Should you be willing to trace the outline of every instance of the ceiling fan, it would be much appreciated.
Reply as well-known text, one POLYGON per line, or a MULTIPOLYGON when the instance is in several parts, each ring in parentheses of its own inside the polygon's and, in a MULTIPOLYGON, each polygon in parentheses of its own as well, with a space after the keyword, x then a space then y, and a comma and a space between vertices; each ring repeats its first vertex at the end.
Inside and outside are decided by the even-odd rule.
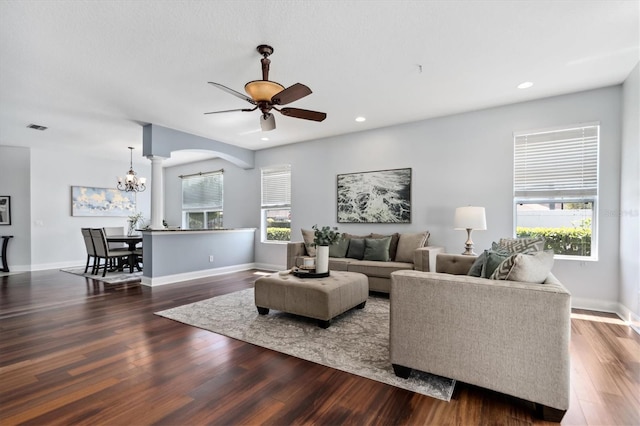
POLYGON ((299 82, 285 89, 281 84, 268 80, 269 74, 270 56, 274 50, 270 45, 259 45, 256 50, 263 56, 261 60, 262 68, 262 80, 256 80, 246 83, 245 90, 249 96, 243 94, 221 84, 213 82, 207 82, 220 89, 252 104, 253 108, 238 109, 208 112, 204 114, 212 114, 241 111, 250 112, 259 109, 262 113, 260 119, 261 131, 269 131, 275 129, 275 119, 271 111, 273 109, 288 117, 297 118, 321 122, 326 118, 326 113, 296 108, 277 108, 282 105, 286 105, 313 93, 308 87, 299 82))

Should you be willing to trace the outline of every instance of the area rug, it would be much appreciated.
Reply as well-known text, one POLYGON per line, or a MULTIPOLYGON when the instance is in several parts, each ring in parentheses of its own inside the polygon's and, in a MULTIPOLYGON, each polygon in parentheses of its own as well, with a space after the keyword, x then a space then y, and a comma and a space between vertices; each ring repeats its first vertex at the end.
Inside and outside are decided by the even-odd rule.
POLYGON ((94 279, 100 281, 110 284, 117 284, 136 281, 140 281, 142 276, 142 272, 137 271, 130 273, 127 271, 119 271, 107 272, 106 276, 102 278, 102 271, 96 275, 91 274, 90 272, 84 274, 84 266, 79 268, 71 268, 61 269, 61 271, 94 279))
POLYGON ((253 288, 158 312, 157 315, 306 360, 439 399, 449 401, 453 392, 455 380, 414 371, 408 379, 396 378, 389 360, 389 299, 382 297, 370 296, 364 309, 350 311, 333 319, 329 328, 325 329, 318 327, 315 320, 271 310, 268 315, 258 315, 255 305, 253 288))

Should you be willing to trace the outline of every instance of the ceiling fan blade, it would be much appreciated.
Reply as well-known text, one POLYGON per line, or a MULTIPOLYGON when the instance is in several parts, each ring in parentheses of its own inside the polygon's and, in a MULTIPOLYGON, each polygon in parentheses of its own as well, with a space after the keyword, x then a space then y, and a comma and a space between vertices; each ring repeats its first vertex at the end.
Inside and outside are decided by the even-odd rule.
POLYGON ((249 112, 253 111, 257 109, 257 107, 251 109, 250 108, 246 109, 239 109, 225 110, 219 111, 207 112, 203 113, 206 115, 211 114, 225 113, 230 112, 236 112, 240 111, 245 112, 249 112))
POLYGON ((275 123, 275 118, 273 114, 269 113, 265 114, 260 115, 260 122, 262 131, 269 131, 274 130, 276 126, 275 123))
POLYGON ((250 103, 255 105, 257 103, 252 98, 248 96, 234 90, 218 83, 211 82, 207 82, 210 84, 226 92, 246 101, 250 103))
POLYGON ((303 109, 295 108, 283 108, 279 110, 283 115, 291 117, 309 120, 321 122, 326 118, 327 114, 322 112, 312 111, 303 109))
POLYGON ((312 93, 310 88, 300 83, 296 83, 274 95, 270 101, 275 105, 285 105, 295 101, 304 97, 312 93))

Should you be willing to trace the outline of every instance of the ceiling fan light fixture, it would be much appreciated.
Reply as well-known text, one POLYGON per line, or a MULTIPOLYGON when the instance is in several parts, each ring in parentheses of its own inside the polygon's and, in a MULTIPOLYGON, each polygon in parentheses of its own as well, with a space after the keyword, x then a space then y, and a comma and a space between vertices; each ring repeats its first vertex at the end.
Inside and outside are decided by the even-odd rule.
POLYGON ((274 117, 271 111, 276 111, 285 116, 319 122, 326 119, 327 114, 323 112, 288 107, 280 108, 311 94, 311 89, 304 84, 296 83, 287 88, 276 82, 269 80, 269 67, 271 62, 268 58, 273 52, 273 47, 266 45, 259 45, 256 50, 264 57, 260 60, 262 68, 262 79, 251 81, 245 84, 245 90, 248 96, 215 82, 207 82, 210 84, 230 94, 246 101, 253 105, 253 108, 247 108, 230 110, 206 112, 205 114, 212 114, 236 111, 250 112, 259 109, 261 113, 260 120, 260 125, 263 132, 274 130, 276 126, 274 117))
POLYGON ((256 80, 249 82, 245 85, 245 90, 252 99, 257 102, 266 101, 270 101, 273 96, 278 93, 286 89, 278 83, 272 81, 264 80, 256 80))

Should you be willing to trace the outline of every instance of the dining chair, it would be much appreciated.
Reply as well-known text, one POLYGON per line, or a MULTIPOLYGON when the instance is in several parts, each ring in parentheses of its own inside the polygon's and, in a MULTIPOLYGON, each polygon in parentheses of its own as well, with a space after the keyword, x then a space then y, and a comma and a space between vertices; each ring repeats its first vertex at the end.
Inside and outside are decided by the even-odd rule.
MULTIPOLYGON (((125 235, 125 227, 103 227, 106 236, 119 235, 117 236, 125 235)), ((127 243, 113 242, 108 242, 108 246, 109 250, 114 251, 125 251, 129 250, 127 243)), ((113 264, 114 259, 111 259, 110 262, 112 268, 117 266, 113 264)))
MULTIPOLYGON (((120 235, 125 235, 125 227, 103 227, 106 236, 120 235)), ((110 250, 116 250, 123 249, 128 250, 128 246, 126 243, 108 242, 108 246, 110 250)))
POLYGON ((105 233, 103 228, 92 228, 90 231, 96 254, 97 264, 94 270, 93 274, 97 274, 101 268, 103 271, 103 278, 111 265, 111 259, 121 262, 123 262, 125 258, 129 258, 129 256, 133 255, 133 252, 128 250, 109 250, 105 233), (101 265, 101 259, 104 259, 104 265, 101 265))
POLYGON ((92 273, 93 275, 95 270, 96 264, 96 253, 95 248, 90 231, 90 228, 81 228, 81 232, 83 237, 85 246, 87 253, 87 259, 85 268, 84 273, 87 273, 89 266, 90 261, 93 260, 92 269, 92 273))

